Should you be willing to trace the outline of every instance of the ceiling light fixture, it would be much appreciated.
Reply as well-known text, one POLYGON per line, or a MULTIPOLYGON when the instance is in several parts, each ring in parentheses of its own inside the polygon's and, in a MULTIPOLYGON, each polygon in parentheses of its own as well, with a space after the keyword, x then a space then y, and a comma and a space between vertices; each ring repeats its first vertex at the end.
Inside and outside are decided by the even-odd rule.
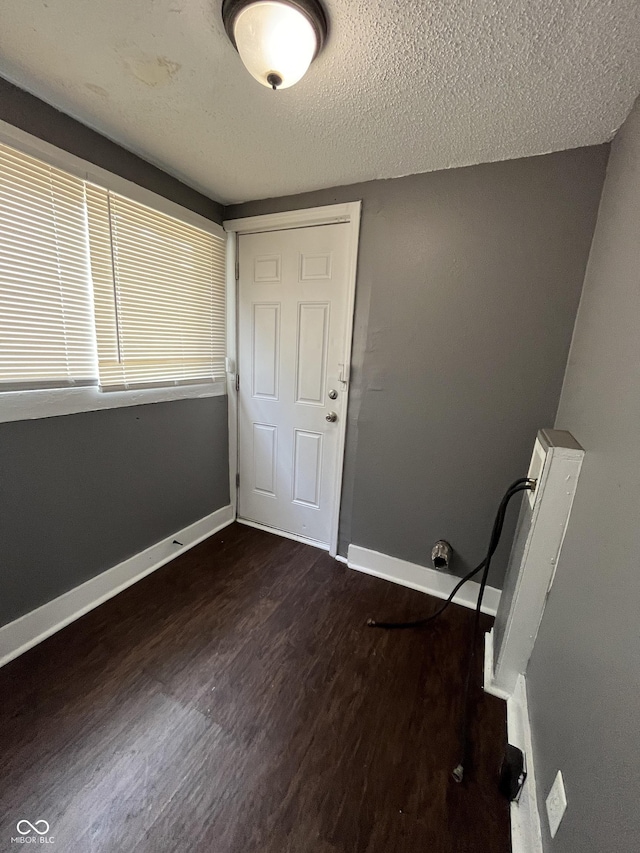
POLYGON ((302 78, 313 60, 321 50, 327 35, 327 20, 323 9, 318 0, 223 0, 222 17, 226 32, 250 74, 262 84, 274 90, 291 87, 302 78))

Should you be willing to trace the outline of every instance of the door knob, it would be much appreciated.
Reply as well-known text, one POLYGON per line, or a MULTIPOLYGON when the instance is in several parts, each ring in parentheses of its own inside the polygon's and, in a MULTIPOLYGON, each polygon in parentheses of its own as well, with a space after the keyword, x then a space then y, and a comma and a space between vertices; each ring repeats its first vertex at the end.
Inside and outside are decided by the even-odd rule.
POLYGON ((326 415, 326 420, 329 422, 333 423, 333 422, 337 421, 338 417, 336 413, 334 412, 328 412, 326 415))

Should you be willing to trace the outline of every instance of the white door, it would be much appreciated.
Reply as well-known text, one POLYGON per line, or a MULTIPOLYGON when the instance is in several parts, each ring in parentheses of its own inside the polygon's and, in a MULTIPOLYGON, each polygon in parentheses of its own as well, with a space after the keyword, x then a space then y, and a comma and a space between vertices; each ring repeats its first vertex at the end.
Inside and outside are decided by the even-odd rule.
POLYGON ((349 225, 344 223, 239 236, 239 340, 238 357, 239 383, 238 406, 239 438, 239 517, 329 546, 332 517, 340 491, 338 479, 341 420, 346 416, 347 382, 340 381, 345 377, 348 297, 349 225))

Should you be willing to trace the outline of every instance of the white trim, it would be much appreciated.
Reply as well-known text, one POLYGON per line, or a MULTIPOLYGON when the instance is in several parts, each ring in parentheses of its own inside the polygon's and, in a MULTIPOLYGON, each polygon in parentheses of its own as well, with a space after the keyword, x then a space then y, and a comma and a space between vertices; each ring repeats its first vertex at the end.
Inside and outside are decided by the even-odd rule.
POLYGON ((511 694, 496 684, 493 672, 494 648, 494 635, 493 629, 485 634, 484 658, 483 681, 483 691, 506 701, 511 697, 511 694))
POLYGON ((494 647, 493 630, 485 635, 484 673, 484 691, 507 702, 507 735, 509 743, 519 748, 525 756, 527 776, 519 801, 510 803, 510 812, 512 847, 512 853, 543 853, 534 766, 531 731, 525 677, 521 675, 517 676, 514 691, 510 694, 496 684, 493 673, 494 647))
POLYGON ((334 558, 335 560, 348 566, 348 559, 340 555, 336 554, 334 558))
POLYGON ((82 179, 127 197, 222 238, 225 236, 224 230, 219 224, 164 197, 133 182, 112 173, 88 161, 57 147, 6 122, 0 120, 0 141, 82 179))
POLYGON ((234 514, 231 506, 225 506, 162 540, 139 553, 0 628, 0 666, 2 666, 133 584, 233 522, 234 514), (184 544, 180 546, 173 545, 175 538, 184 544))
POLYGON ((237 488, 236 484, 238 469, 238 397, 236 389, 237 365, 237 283, 235 275, 237 251, 237 237, 235 233, 228 233, 226 240, 226 343, 227 359, 233 362, 233 369, 227 371, 228 423, 228 446, 229 468, 230 502, 234 509, 237 516, 237 488))
MULTIPOLYGON (((461 578, 426 567, 415 564, 365 548, 351 544, 348 549, 348 564, 351 568, 442 599, 447 599, 461 578)), ((476 607, 480 584, 469 580, 453 598, 454 603, 472 609, 476 607)), ((488 585, 485 590, 481 612, 495 616, 501 595, 501 591, 488 585)))
POLYGON ((71 388, 6 392, 0 393, 0 423, 5 422, 34 419, 147 404, 184 399, 224 396, 226 392, 225 384, 222 380, 212 383, 174 386, 124 391, 102 392, 95 386, 71 388))
POLYGON ((347 222, 353 223, 355 217, 360 215, 361 201, 345 203, 248 217, 223 221, 223 226, 226 231, 242 234, 264 232, 347 222))
POLYGON ((524 676, 518 676, 513 695, 507 702, 507 724, 508 742, 521 749, 526 758, 527 777, 519 801, 510 803, 511 834, 512 840, 512 853, 543 853, 541 830, 537 801, 537 795, 532 746, 531 730, 526 689, 526 682, 524 676))
MULTIPOLYGON (((345 203, 230 220, 225 220, 223 224, 226 231, 233 235, 264 232, 329 224, 344 223, 349 224, 349 262, 347 286, 347 317, 343 356, 348 378, 344 387, 344 412, 348 413, 350 384, 349 377, 353 333, 356 279, 361 209, 361 201, 345 203)), ((340 510, 341 504, 347 417, 346 415, 338 420, 338 453, 336 470, 335 493, 336 497, 332 513, 328 552, 333 557, 337 555, 340 510)), ((235 278, 235 249, 234 251, 233 274, 235 278)), ((238 425, 236 416, 236 440, 238 425)))
POLYGON ((584 451, 569 432, 556 430, 539 430, 528 476, 537 480, 533 510, 523 504, 527 512, 521 512, 507 569, 505 588, 513 590, 512 595, 506 595, 497 617, 494 650, 493 677, 499 688, 507 693, 513 692, 518 674, 525 673, 535 642, 555 573, 561 558, 562 547, 578 482, 584 451))
POLYGON ((312 546, 325 551, 330 550, 327 544, 308 538, 260 523, 237 517, 236 520, 239 523, 262 531, 280 536, 284 538, 312 546))
POLYGON ((346 437, 346 431, 349 409, 350 383, 350 370, 355 312, 355 298, 361 210, 361 201, 345 205, 349 213, 348 285, 346 315, 346 325, 344 347, 344 362, 346 373, 343 393, 346 397, 343 409, 344 414, 340 421, 338 433, 337 466, 335 485, 335 499, 331 522, 330 545, 329 552, 334 558, 337 554, 340 518, 346 437))

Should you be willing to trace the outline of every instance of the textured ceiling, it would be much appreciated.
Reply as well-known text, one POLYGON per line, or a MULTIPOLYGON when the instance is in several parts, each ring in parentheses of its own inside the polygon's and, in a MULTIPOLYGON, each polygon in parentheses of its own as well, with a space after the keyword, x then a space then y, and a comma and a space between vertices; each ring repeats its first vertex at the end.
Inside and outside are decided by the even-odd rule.
POLYGON ((620 126, 640 89, 640 3, 636 0, 329 0, 325 2, 332 28, 327 46, 300 84, 276 94, 256 83, 244 69, 222 29, 219 0, 3 0, 0 33, 0 74, 106 135, 221 202, 233 202, 540 153, 603 142, 620 126))

